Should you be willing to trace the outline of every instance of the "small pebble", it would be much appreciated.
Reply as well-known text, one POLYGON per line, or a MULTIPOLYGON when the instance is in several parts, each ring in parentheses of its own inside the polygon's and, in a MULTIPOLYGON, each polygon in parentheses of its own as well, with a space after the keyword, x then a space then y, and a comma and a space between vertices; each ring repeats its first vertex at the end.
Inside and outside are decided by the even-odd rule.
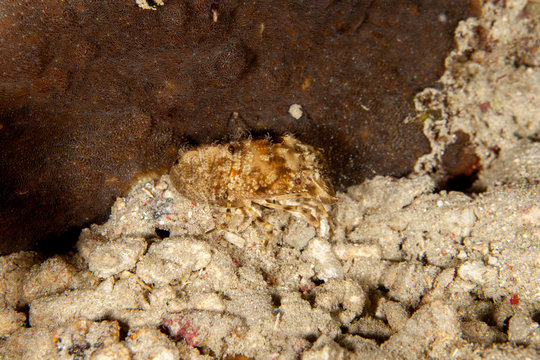
POLYGON ((288 112, 291 116, 297 120, 301 118, 303 116, 303 112, 302 107, 300 104, 292 104, 289 108, 288 112))

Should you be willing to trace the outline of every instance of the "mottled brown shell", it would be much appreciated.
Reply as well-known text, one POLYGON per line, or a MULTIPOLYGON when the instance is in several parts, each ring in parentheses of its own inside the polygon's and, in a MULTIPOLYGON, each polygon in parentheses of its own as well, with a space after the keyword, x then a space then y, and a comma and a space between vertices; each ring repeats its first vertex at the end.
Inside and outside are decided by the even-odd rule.
POLYGON ((287 195, 299 199, 310 199, 322 204, 329 204, 335 201, 335 194, 331 184, 324 175, 323 162, 320 152, 311 146, 302 143, 291 136, 282 136, 276 143, 266 139, 235 141, 226 144, 204 145, 183 153, 170 171, 170 178, 173 185, 182 195, 196 202, 214 203, 223 206, 240 206, 247 201, 287 199, 287 195))

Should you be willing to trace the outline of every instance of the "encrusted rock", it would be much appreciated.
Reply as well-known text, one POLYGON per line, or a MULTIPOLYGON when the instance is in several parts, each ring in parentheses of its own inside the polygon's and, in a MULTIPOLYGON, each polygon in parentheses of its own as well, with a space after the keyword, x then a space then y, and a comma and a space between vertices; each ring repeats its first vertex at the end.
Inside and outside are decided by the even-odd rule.
POLYGON ((147 252, 138 264, 136 272, 139 277, 149 284, 168 284, 177 281, 186 280, 190 273, 201 269, 209 264, 212 255, 209 247, 207 243, 188 238, 169 238, 151 245, 147 252))
POLYGON ((77 247, 81 255, 86 261, 90 270, 97 276, 103 278, 114 275, 126 270, 133 270, 140 257, 146 249, 147 243, 144 238, 123 237, 112 239, 105 238, 85 229, 81 235, 77 247))

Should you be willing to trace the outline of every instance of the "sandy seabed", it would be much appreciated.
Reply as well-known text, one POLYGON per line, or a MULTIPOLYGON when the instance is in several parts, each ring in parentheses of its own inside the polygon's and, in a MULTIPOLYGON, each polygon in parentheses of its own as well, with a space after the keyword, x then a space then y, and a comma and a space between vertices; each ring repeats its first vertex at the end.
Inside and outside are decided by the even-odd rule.
POLYGON ((540 357, 540 223, 540 4, 536 1, 510 0, 484 4, 481 17, 464 20, 456 30, 456 48, 448 57, 440 89, 426 89, 415 98, 419 118, 405 121, 421 121, 434 151, 418 160, 414 175, 400 179, 377 177, 341 192, 330 214, 336 229, 332 235, 321 232, 300 219, 280 211, 262 209, 263 219, 274 228, 272 234, 238 210, 228 217, 223 209, 186 200, 170 185, 168 176, 135 186, 129 194, 115 202, 108 222, 82 230, 76 253, 45 258, 36 252, 22 252, 0 257, 0 359, 298 359, 535 359, 540 357), (446 146, 454 141, 458 131, 469 135, 482 168, 475 186, 481 193, 436 192, 432 174, 439 169, 446 146))

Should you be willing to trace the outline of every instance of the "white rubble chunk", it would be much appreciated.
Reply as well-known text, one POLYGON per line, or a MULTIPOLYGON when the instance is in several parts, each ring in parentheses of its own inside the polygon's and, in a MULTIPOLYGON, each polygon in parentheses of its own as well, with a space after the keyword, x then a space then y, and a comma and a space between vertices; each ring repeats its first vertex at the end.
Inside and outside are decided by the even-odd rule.
POLYGON ((293 292, 282 294, 280 307, 275 316, 274 329, 286 336, 296 336, 301 337, 314 336, 318 336, 322 333, 329 334, 337 334, 339 331, 338 323, 334 321, 329 313, 317 308, 312 308, 308 302, 300 297, 299 293, 293 292))
POLYGON ((224 239, 231 243, 239 248, 244 248, 246 244, 246 240, 240 236, 232 232, 226 231, 224 231, 223 234, 224 239))
POLYGON ((134 269, 137 262, 146 249, 147 243, 144 238, 122 237, 111 239, 94 235, 87 229, 84 229, 82 234, 77 244, 77 248, 88 264, 89 269, 98 277, 105 278, 119 273, 126 270, 130 270, 134 269))
POLYGON ((156 308, 161 307, 159 308, 163 308, 168 305, 170 301, 174 300, 178 296, 175 290, 172 286, 168 285, 163 285, 161 286, 157 286, 152 289, 150 294, 148 294, 148 299, 151 307, 156 308))
POLYGON ((139 277, 148 284, 167 284, 179 281, 185 281, 192 272, 200 270, 208 265, 212 256, 209 245, 205 242, 200 241, 189 238, 179 238, 171 237, 164 240, 152 244, 149 248, 147 252, 138 263, 136 272, 139 277))
POLYGON ((292 247, 299 249, 305 248, 309 241, 316 236, 317 233, 315 228, 304 221, 296 218, 291 218, 291 219, 284 235, 283 236, 283 242, 292 247))
POLYGON ((333 341, 323 345, 315 346, 311 349, 303 353, 302 360, 344 360, 351 359, 352 354, 346 349, 340 346, 333 341))
POLYGON ((333 209, 334 216, 333 217, 336 227, 336 232, 335 236, 340 239, 344 238, 345 235, 338 232, 349 232, 353 228, 359 225, 362 219, 362 208, 358 205, 358 201, 354 199, 351 194, 338 192, 336 195, 338 201, 333 209))
POLYGON ((232 289, 236 289, 239 285, 239 281, 234 262, 230 256, 223 252, 214 252, 212 256, 211 262, 205 267, 204 271, 199 274, 201 275, 192 280, 195 287, 204 288, 209 287, 218 292, 227 293, 232 289))
POLYGON ((428 176, 418 177, 410 179, 396 179, 378 176, 373 179, 366 181, 359 185, 350 187, 348 191, 351 196, 358 201, 361 208, 365 211, 377 209, 385 209, 389 213, 396 211, 411 203, 419 195, 431 192, 435 186, 433 180, 428 176))
POLYGON ((424 294, 432 288, 434 280, 440 271, 439 268, 432 266, 423 266, 419 264, 409 263, 400 263, 390 266, 385 272, 381 280, 382 284, 389 290, 388 294, 390 298, 397 300, 409 306, 417 306, 424 294))
POLYGON ((503 149, 495 160, 485 169, 479 174, 479 178, 476 185, 487 188, 499 185, 503 185, 527 182, 533 183, 540 181, 540 143, 536 142, 521 141, 514 146, 507 149, 503 149))
POLYGON ((333 247, 333 251, 339 259, 343 261, 347 261, 359 258, 365 257, 377 259, 381 259, 382 255, 381 253, 381 249, 378 245, 362 244, 338 244, 333 247))
POLYGON ((42 259, 41 255, 35 252, 20 252, 0 257, 0 305, 4 304, 7 306, 14 308, 25 304, 23 293, 23 285, 26 274, 33 266, 40 263, 42 259))
POLYGON ((124 343, 116 343, 114 344, 106 345, 94 352, 92 354, 89 359, 92 360, 132 360, 132 354, 124 343))
POLYGON ((9 307, 2 307, 0 310, 0 338, 4 338, 8 336, 12 333, 21 328, 25 325, 26 317, 25 313, 18 312, 14 309, 9 307))
POLYGON ((130 330, 125 341, 126 345, 133 354, 133 360, 177 360, 181 357, 179 351, 172 340, 167 337, 167 336, 157 329, 143 327, 145 328, 134 329, 130 330))
POLYGON ((307 247, 303 252, 302 257, 307 259, 315 264, 315 268, 316 276, 323 281, 331 278, 343 278, 343 267, 339 260, 334 253, 331 245, 326 240, 319 238, 313 238, 309 243, 307 247))
MULTIPOLYGON (((460 341, 460 337, 461 333, 457 314, 453 308, 443 302, 435 301, 435 302, 422 306, 406 323, 398 332, 390 337, 382 346, 384 350, 400 358, 412 359, 421 357, 428 348, 440 357, 447 351, 452 351, 452 345, 460 341)), ((450 353, 446 355, 450 358, 450 353)))
POLYGON ((47 327, 39 327, 37 328, 22 328, 17 331, 6 339, 2 341, 0 348, 0 359, 4 360, 19 359, 39 360, 58 359, 58 353, 55 345, 53 341, 53 331, 47 327))
POLYGON ((379 345, 375 341, 371 339, 367 339, 357 335, 345 335, 340 338, 340 345, 353 353, 350 359, 355 359, 360 357, 366 359, 371 359, 390 360, 391 356, 380 349, 379 345))
POLYGON ((359 284, 351 280, 329 279, 328 281, 314 289, 316 305, 324 309, 333 313, 340 309, 348 310, 352 311, 355 315, 359 315, 362 313, 366 299, 365 292, 359 284))
POLYGON ((241 341, 242 335, 246 333, 247 329, 243 320, 236 316, 220 312, 189 310, 167 315, 162 320, 162 326, 167 329, 169 336, 176 341, 181 340, 192 346, 209 346, 215 354, 220 357, 228 351, 229 343, 241 341))
POLYGON ((258 329, 261 324, 266 324, 273 323, 276 309, 272 305, 271 295, 263 289, 255 289, 245 285, 248 284, 241 284, 238 288, 226 290, 228 291, 224 294, 231 299, 225 302, 227 310, 226 312, 236 316, 244 318, 248 326, 258 329), (249 313, 249 316, 244 316, 249 313))
POLYGON ((482 344, 489 345, 498 342, 503 342, 507 341, 507 337, 503 332, 499 331, 494 327, 490 326, 483 321, 475 320, 471 320, 469 321, 462 321, 461 326, 463 337, 469 341, 482 344))
POLYGON ((189 308, 196 310, 201 310, 218 312, 222 312, 226 310, 226 306, 222 298, 219 294, 215 293, 200 293, 191 295, 188 304, 189 308))
POLYGON ((347 270, 347 275, 351 276, 364 286, 375 288, 379 287, 381 284, 381 280, 383 276, 387 271, 392 262, 379 259, 375 259, 370 257, 359 257, 344 263, 344 270, 347 270))
MULTIPOLYGON (((370 217, 368 221, 365 221, 348 234, 348 238, 350 242, 357 243, 359 247, 371 252, 376 258, 383 258, 391 260, 401 260, 403 256, 403 236, 401 232, 396 230, 391 227, 391 219, 386 219, 385 223, 383 226, 379 223, 380 219, 375 219, 370 217)), ((336 246, 346 246, 349 244, 339 244, 336 246)))
POLYGON ((496 269, 490 266, 486 266, 482 261, 467 261, 459 267, 457 272, 458 276, 464 280, 473 282, 477 284, 483 285, 489 282, 494 282, 497 276, 496 269))
POLYGON ((49 324, 63 324, 71 322, 75 319, 80 317, 92 320, 98 320, 107 315, 127 309, 144 309, 149 307, 145 294, 147 290, 142 282, 136 276, 133 275, 120 279, 116 282, 111 278, 104 281, 94 290, 81 290, 67 291, 62 294, 35 299, 30 305, 30 310, 29 321, 32 326, 45 326, 49 324))
POLYGON ((456 273, 456 268, 449 268, 443 270, 439 273, 435 279, 434 284, 431 290, 425 296, 423 300, 424 303, 428 303, 435 300, 441 300, 447 297, 451 283, 454 281, 456 273))
POLYGON ((80 319, 56 330, 53 339, 60 358, 66 358, 75 353, 84 352, 84 356, 87 357, 97 350, 104 346, 112 345, 118 343, 120 336, 120 324, 116 321, 93 321, 80 319))
POLYGON ((350 332, 367 338, 380 339, 386 339, 390 337, 394 332, 388 324, 381 319, 376 318, 371 316, 362 316, 351 323, 348 327, 350 332))
POLYGON ((35 299, 41 297, 60 293, 67 290, 86 289, 93 289, 97 285, 98 280, 88 269, 81 256, 77 255, 69 257, 61 255, 56 255, 47 259, 39 265, 34 265, 26 275, 23 286, 23 296, 25 301, 29 303, 35 299))
POLYGON ((409 318, 409 314, 405 308, 401 303, 387 300, 382 303, 382 308, 385 318, 392 330, 397 331, 401 329, 406 323, 409 318))
POLYGON ((528 338, 536 331, 539 329, 539 324, 532 320, 531 316, 527 312, 518 310, 516 314, 511 317, 508 323, 508 340, 514 342, 522 344, 528 342, 528 338))

